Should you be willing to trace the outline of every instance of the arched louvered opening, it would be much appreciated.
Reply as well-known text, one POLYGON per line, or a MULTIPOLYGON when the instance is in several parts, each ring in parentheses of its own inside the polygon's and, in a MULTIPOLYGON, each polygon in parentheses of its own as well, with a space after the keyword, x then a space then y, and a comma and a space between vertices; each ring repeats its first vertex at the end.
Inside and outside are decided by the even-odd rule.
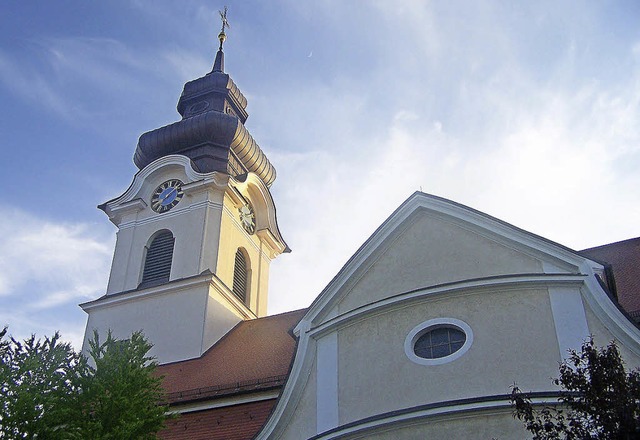
POLYGON ((235 295, 244 302, 247 303, 247 294, 249 282, 249 275, 248 260, 242 249, 238 249, 235 256, 235 260, 233 276, 233 286, 232 290, 235 295))
POLYGON ((147 287, 164 283, 169 281, 175 239, 170 231, 165 230, 157 234, 153 239, 147 250, 143 272, 143 275, 140 287, 147 287))

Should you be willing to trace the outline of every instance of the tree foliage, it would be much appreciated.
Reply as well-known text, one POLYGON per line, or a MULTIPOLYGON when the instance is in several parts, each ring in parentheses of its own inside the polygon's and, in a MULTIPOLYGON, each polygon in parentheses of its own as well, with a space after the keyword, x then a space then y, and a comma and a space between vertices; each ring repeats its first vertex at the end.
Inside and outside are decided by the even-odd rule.
POLYGON ((146 356, 152 345, 138 331, 127 340, 115 340, 109 332, 105 341, 101 343, 96 332, 90 343, 90 355, 96 366, 88 365, 80 374, 79 387, 82 391, 79 397, 79 408, 82 412, 82 417, 78 424, 83 434, 83 438, 102 439, 142 439, 155 438, 155 433, 163 427, 167 408, 159 405, 164 396, 160 378, 153 374, 157 365, 153 358, 146 356))
POLYGON ((597 348, 591 338, 583 344, 580 352, 571 351, 568 359, 559 365, 559 378, 553 380, 554 384, 562 388, 557 405, 533 406, 530 396, 522 392, 514 385, 512 391, 511 400, 514 407, 514 417, 522 421, 535 440, 593 440, 597 439, 612 440, 628 440, 640 438, 640 374, 637 369, 627 373, 616 344, 612 342, 605 348, 597 348))
POLYGON ((36 340, 34 336, 22 342, 12 339, 5 340, 6 328, 0 332, 0 398, 0 438, 41 438, 54 439, 63 438, 73 418, 68 404, 70 397, 78 393, 76 374, 82 361, 69 344, 60 342, 58 333, 44 341, 36 340))
POLYGON ((102 343, 96 332, 90 342, 89 359, 75 352, 69 344, 60 342, 58 333, 41 341, 32 337, 22 342, 6 337, 6 327, 0 335, 0 439, 144 439, 155 438, 155 434, 163 427, 167 408, 158 403, 164 401, 160 378, 154 374, 156 363, 148 354, 151 347, 141 333, 134 333, 128 340, 117 340, 109 333, 102 343))

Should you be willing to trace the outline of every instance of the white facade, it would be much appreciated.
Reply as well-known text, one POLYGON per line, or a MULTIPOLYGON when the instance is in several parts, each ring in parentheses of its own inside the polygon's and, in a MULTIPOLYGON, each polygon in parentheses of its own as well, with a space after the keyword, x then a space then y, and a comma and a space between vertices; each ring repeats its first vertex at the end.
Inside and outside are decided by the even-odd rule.
POLYGON ((268 189, 259 178, 250 173, 241 182, 224 173, 216 172, 203 174, 194 171, 188 158, 180 155, 169 155, 154 161, 136 175, 131 185, 123 195, 103 205, 103 209, 118 229, 116 246, 106 296, 81 306, 89 315, 84 344, 95 330, 104 335, 110 329, 116 338, 128 338, 132 332, 141 330, 154 345, 151 353, 161 364, 198 357, 241 320, 266 315, 269 261, 288 249, 279 234, 275 218, 275 208, 268 189), (150 286, 141 285, 147 251, 153 239, 161 231, 169 231, 175 237, 168 282, 150 286), (151 199, 156 188, 170 179, 181 180, 184 196, 174 208, 164 213, 158 213, 151 209, 151 199), (240 248, 247 260, 247 293, 244 301, 232 292, 234 277, 234 257, 240 248), (255 211, 255 233, 249 233, 242 226, 237 209, 249 202, 255 211))
POLYGON ((596 279, 604 267, 570 250, 471 209, 437 197, 416 192, 367 241, 324 290, 295 329, 300 339, 291 374, 274 412, 257 439, 417 438, 512 439, 529 438, 521 424, 512 418, 508 393, 515 382, 524 390, 552 393, 556 390, 549 379, 558 375, 558 363, 564 359, 568 349, 578 349, 590 334, 600 346, 616 339, 629 366, 640 364, 640 331, 620 313, 596 279), (463 347, 449 356, 426 360, 414 354, 415 339, 424 331, 444 326, 452 326, 467 334, 463 347))

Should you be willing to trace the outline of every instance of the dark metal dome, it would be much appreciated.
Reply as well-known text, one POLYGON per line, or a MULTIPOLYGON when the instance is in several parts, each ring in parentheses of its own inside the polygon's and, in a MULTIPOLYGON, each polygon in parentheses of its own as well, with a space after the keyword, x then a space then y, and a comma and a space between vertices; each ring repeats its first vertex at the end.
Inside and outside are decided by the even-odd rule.
POLYGON ((247 100, 232 80, 229 75, 223 72, 224 56, 221 46, 217 54, 213 70, 205 76, 186 83, 178 103, 177 108, 182 117, 181 121, 144 133, 139 139, 133 161, 140 170, 158 158, 172 154, 181 154, 188 157, 193 161, 195 169, 200 172, 221 171, 236 176, 249 172, 257 174, 268 187, 272 184, 276 177, 275 169, 243 124, 248 116, 246 110, 247 100))

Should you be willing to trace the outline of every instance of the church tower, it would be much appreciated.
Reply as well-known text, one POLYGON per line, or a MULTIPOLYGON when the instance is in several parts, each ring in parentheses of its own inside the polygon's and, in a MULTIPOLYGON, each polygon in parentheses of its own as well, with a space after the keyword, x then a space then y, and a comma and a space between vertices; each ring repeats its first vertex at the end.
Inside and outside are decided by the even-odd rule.
POLYGON ((106 294, 98 299, 80 305, 89 315, 85 336, 85 348, 95 329, 102 335, 110 329, 116 338, 126 338, 140 329, 154 345, 152 352, 161 364, 198 357, 240 321, 266 315, 270 260, 289 250, 278 229, 275 207, 269 188, 276 178, 275 169, 245 127, 247 100, 224 69, 225 11, 219 46, 212 71, 202 77, 185 84, 176 108, 182 117, 181 121, 144 133, 139 139, 133 160, 139 169, 125 193, 99 206, 118 228, 116 245, 106 294))

